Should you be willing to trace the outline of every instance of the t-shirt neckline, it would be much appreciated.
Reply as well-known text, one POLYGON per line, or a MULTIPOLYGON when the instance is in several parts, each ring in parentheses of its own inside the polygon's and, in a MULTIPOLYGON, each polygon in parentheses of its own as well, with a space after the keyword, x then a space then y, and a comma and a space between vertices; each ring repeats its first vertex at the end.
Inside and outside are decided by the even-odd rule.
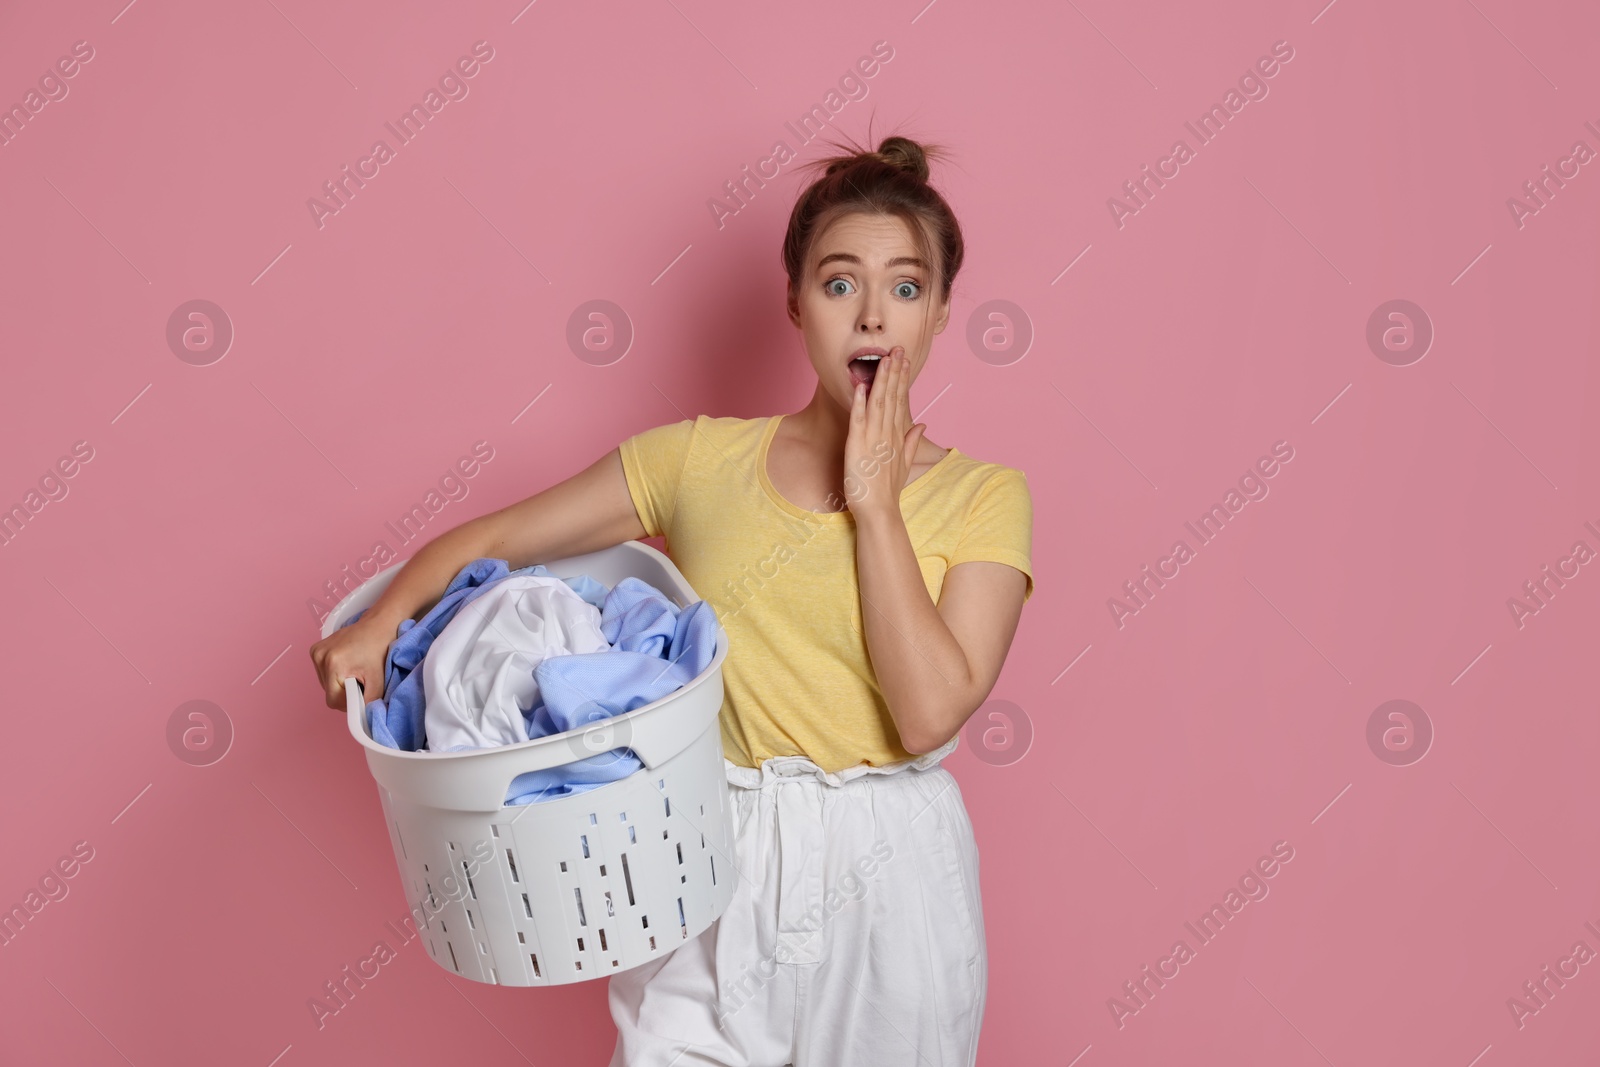
MULTIPOLYGON (((836 512, 816 512, 801 507, 780 494, 768 476, 767 463, 768 453, 783 414, 767 416, 767 422, 757 448, 756 461, 758 480, 769 499, 782 510, 796 517, 809 521, 854 523, 854 516, 848 507, 836 512)), ((902 501, 922 490, 931 477, 957 453, 958 449, 951 445, 944 455, 925 471, 902 488, 900 496, 902 501)))

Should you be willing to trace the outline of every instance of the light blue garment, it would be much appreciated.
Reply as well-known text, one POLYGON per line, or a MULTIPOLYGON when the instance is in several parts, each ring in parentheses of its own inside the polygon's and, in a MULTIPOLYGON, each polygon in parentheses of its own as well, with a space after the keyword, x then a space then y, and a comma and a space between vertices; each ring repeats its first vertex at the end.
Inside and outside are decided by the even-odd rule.
MULTIPOLYGON (((367 727, 372 738, 383 746, 414 752, 425 747, 424 707, 425 703, 422 672, 416 670, 434 640, 461 608, 501 580, 514 575, 551 576, 541 564, 510 571, 506 560, 479 557, 465 566, 450 582, 438 603, 419 621, 407 618, 399 623, 397 638, 389 645, 384 672, 384 697, 366 703, 367 727)), ((590 602, 598 583, 584 576, 582 589, 573 585, 573 580, 565 580, 581 596, 590 602)), ((367 609, 363 609, 341 624, 341 629, 364 617, 367 609)))
POLYGON ((626 577, 613 588, 603 603, 601 632, 613 648, 609 651, 548 657, 533 668, 542 700, 527 713, 529 739, 589 728, 569 739, 574 755, 584 758, 564 766, 517 775, 507 793, 507 804, 524 804, 584 791, 626 776, 643 765, 629 749, 610 746, 626 742, 626 729, 589 725, 636 709, 674 692, 707 670, 716 653, 717 621, 709 602, 699 601, 680 611, 666 596, 638 578, 626 577))
MULTIPOLYGON (((562 579, 579 597, 598 609, 602 609, 608 592, 607 587, 603 584, 587 575, 580 575, 575 577, 562 579)), ((542 566, 536 566, 538 570, 543 571, 542 566)))
MULTIPOLYGON (((648 704, 682 687, 709 667, 716 650, 717 619, 709 603, 698 601, 682 611, 650 584, 629 576, 610 590, 587 574, 562 580, 581 598, 602 611, 602 634, 612 646, 612 651, 550 657, 534 667, 543 700, 527 712, 529 739, 567 732, 648 704)), ((526 575, 552 576, 542 564, 510 571, 505 560, 482 558, 470 562, 451 580, 439 602, 419 621, 403 619, 385 661, 385 697, 366 704, 369 733, 377 743, 409 752, 426 748, 423 674, 418 668, 432 643, 461 608, 507 577, 526 575)), ((569 738, 575 760, 561 766, 516 776, 507 792, 506 803, 520 805, 587 791, 629 775, 643 765, 625 745, 626 732, 596 727, 569 738)), ((349 626, 365 614, 365 608, 340 625, 349 626)))

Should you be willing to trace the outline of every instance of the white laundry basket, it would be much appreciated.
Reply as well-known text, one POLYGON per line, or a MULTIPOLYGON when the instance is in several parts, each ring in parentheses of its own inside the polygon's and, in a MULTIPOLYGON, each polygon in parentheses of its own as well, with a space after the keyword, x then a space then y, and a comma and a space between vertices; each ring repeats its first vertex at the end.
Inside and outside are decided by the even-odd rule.
MULTIPOLYGON (((716 652, 709 667, 686 685, 658 701, 578 730, 498 748, 448 753, 394 750, 373 740, 367 729, 362 690, 353 678, 345 680, 349 732, 363 745, 379 794, 406 897, 431 958, 456 974, 485 983, 518 986, 560 985, 608 976, 666 954, 711 926, 733 895, 732 826, 719 724, 728 636, 718 623, 716 652), (524 772, 557 767, 619 748, 629 748, 644 764, 639 771, 588 791, 520 806, 503 804, 509 783, 524 772)), ((656 587, 681 609, 699 599, 667 556, 640 542, 626 542, 606 550, 543 564, 555 577, 591 576, 609 587, 631 575, 656 587)), ((397 563, 373 577, 342 601, 322 624, 325 638, 354 613, 374 603, 404 563, 397 563)))

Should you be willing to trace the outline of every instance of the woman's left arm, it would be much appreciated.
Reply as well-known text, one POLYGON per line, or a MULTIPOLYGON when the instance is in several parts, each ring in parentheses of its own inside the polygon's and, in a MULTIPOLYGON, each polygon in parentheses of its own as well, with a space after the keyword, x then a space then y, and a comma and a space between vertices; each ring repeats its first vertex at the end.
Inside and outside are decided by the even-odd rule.
POLYGON ((999 562, 967 561, 948 569, 937 606, 928 592, 898 502, 925 425, 910 425, 908 363, 898 346, 878 372, 870 395, 857 388, 846 446, 845 492, 856 521, 858 572, 864 630, 873 669, 905 749, 916 755, 937 749, 956 734, 993 689, 1015 633, 1022 609, 1027 578, 1019 569, 999 562))
POLYGON ((955 735, 992 691, 1015 633, 1023 605, 1026 577, 1019 569, 998 562, 971 561, 952 566, 946 574, 937 607, 929 596, 903 520, 897 510, 865 521, 858 516, 858 564, 864 628, 872 666, 905 749, 916 755, 937 749, 955 735))

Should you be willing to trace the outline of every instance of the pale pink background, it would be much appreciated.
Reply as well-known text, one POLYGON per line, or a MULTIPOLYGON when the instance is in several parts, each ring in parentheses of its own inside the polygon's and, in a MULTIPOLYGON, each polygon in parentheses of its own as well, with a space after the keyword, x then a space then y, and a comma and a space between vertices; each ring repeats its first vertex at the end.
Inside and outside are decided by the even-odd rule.
POLYGON ((1590 564, 1520 630, 1505 602, 1600 522, 1594 367, 1599 163, 1591 163, 1520 229, 1505 203, 1600 122, 1594 9, 1575 0, 1193 4, 727 3, 216 4, 9 5, 0 18, 0 103, 13 103, 78 39, 96 56, 1 152, 0 503, 10 507, 79 439, 96 455, 0 554, 7 690, 0 904, 9 909, 80 839, 96 856, 0 955, 0 1061, 85 1064, 604 1063, 614 1039, 601 981, 545 990, 490 988, 449 977, 413 943, 319 1032, 305 1003, 407 910, 363 755, 318 692, 306 652, 318 629, 307 604, 481 438, 497 453, 429 535, 569 477, 631 432, 699 413, 750 417, 799 408, 814 379, 783 309, 779 241, 801 178, 792 164, 719 230, 706 203, 779 140, 813 158, 787 127, 881 39, 895 54, 834 119, 839 135, 904 133, 957 150, 936 172, 969 240, 951 319, 912 395, 933 440, 1029 474, 1037 584, 994 698, 1015 702, 1033 725, 1032 749, 1008 767, 978 759, 973 728, 952 760, 979 838, 991 971, 980 1063, 1541 1064, 1592 1063, 1600 1025, 1600 964, 1591 963, 1520 1029, 1505 1003, 1600 924, 1595 635, 1600 632, 1600 565, 1590 564), (1296 450, 1270 488, 1120 631, 1105 604, 1278 439, 1296 450), (321 231, 305 204, 479 39, 496 58, 321 231), (1147 1007, 1118 1029, 1106 1004, 1279 839, 1296 857, 1147 1007), (1255 101, 1120 230, 1105 205, 1280 39, 1296 52, 1255 101), (1396 297, 1421 304, 1437 330, 1431 352, 1410 367, 1381 363, 1364 341, 1371 311, 1396 297), (580 362, 565 344, 567 316, 593 298, 620 304, 637 330, 631 352, 609 367, 580 362), (172 310, 197 297, 219 303, 237 330, 231 352, 209 367, 179 361, 164 340, 172 310), (1394 697, 1420 703, 1437 733, 1425 760, 1391 767, 1366 746, 1368 715, 1394 697), (168 717, 195 698, 222 706, 237 734, 220 763, 191 767, 167 747, 168 717), (967 347, 967 321, 990 299, 1021 307, 1036 334, 1025 359, 995 367, 967 347))

